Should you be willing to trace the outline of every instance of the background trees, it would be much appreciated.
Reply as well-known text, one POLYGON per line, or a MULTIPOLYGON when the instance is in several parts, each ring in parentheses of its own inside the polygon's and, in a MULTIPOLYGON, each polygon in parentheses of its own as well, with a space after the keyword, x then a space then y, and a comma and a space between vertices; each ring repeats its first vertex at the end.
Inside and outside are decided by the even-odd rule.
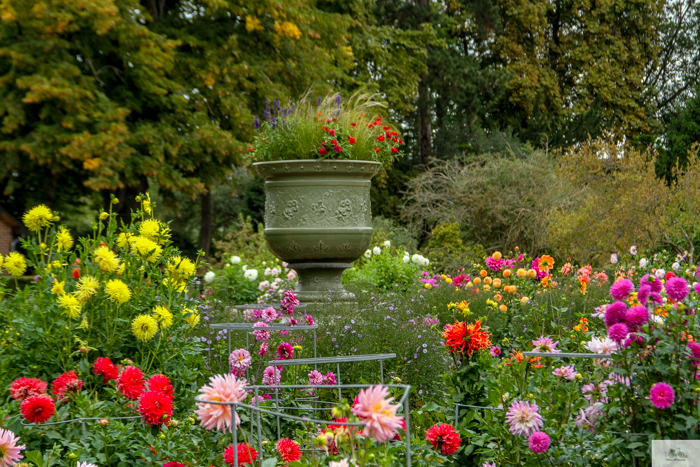
MULTIPOLYGON (((0 5, 0 183, 3 206, 18 216, 26 207, 45 201, 64 212, 70 225, 79 231, 91 228, 75 205, 96 209, 113 193, 123 202, 116 208, 125 214, 134 195, 147 189, 166 205, 169 219, 187 219, 179 233, 184 246, 208 250, 211 238, 219 238, 239 212, 257 212, 260 182, 234 174, 235 167, 245 167, 248 146, 253 136, 252 118, 263 113, 266 100, 288 102, 310 89, 323 95, 330 90, 380 92, 387 101, 387 116, 402 129, 410 156, 380 176, 373 190, 375 214, 406 223, 400 212, 411 179, 435 160, 460 160, 486 154, 528 159, 532 151, 571 147, 606 133, 655 149, 656 173, 670 183, 675 165, 688 162, 688 150, 698 138, 696 113, 698 6, 697 0, 292 0, 281 2, 270 0, 109 0, 85 6, 64 0, 49 1, 10 0, 0 5)), ((485 233, 471 240, 484 244, 498 242, 485 233)))

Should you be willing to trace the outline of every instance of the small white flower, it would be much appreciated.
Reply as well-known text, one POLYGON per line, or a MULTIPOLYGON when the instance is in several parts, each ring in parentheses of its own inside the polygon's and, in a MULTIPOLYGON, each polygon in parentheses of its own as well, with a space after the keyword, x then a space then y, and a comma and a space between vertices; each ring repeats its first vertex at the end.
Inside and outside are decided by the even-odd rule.
POLYGON ((329 462, 329 467, 350 467, 350 465, 347 459, 343 459, 337 462, 333 461, 329 462))
POLYGON ((637 247, 635 246, 631 246, 629 252, 630 250, 630 254, 635 255, 637 254, 637 247))
POLYGON ((672 264, 672 268, 674 271, 678 271, 680 268, 681 267, 679 262, 675 262, 672 264))
POLYGON ((610 260, 611 264, 617 264, 618 260, 617 254, 613 253, 611 256, 610 260))
POLYGON ((296 271, 294 270, 290 270, 287 275, 287 279, 291 281, 295 279, 296 277, 296 271))
POLYGON ((267 276, 272 275, 272 270, 270 268, 266 268, 264 272, 264 275, 267 276))
POLYGON ((404 256, 403 257, 403 261, 404 263, 408 263, 410 260, 410 256, 406 255, 404 256))
POLYGON ((270 284, 270 287, 275 290, 277 290, 279 288, 279 284, 280 283, 274 282, 270 284))
POLYGON ((85 462, 80 462, 75 466, 78 467, 98 467, 94 464, 93 464, 85 462))
POLYGON ((506 402, 509 398, 510 396, 508 392, 506 392, 501 396, 501 400, 504 402, 506 402))
POLYGON ((666 273, 664 269, 657 269, 655 273, 656 277, 662 279, 664 278, 666 273))
POLYGON ((656 313, 651 313, 650 318, 651 321, 657 324, 662 324, 664 323, 664 319, 660 316, 655 314, 656 313))
POLYGON ((204 276, 204 281, 207 283, 212 283, 214 280, 216 276, 216 274, 212 271, 208 271, 204 276))
POLYGON ((648 263, 648 260, 645 258, 641 258, 639 262, 639 267, 643 269, 647 267, 648 263))
POLYGON ((271 273, 271 275, 275 275, 274 276, 278 275, 280 271, 275 267, 276 268, 272 268, 271 273))
POLYGON ((243 265, 242 268, 243 271, 246 271, 248 267, 246 266, 248 265, 243 265))
POLYGON ((255 269, 249 269, 245 271, 244 276, 247 280, 253 281, 257 279, 258 275, 258 271, 255 269))
POLYGON ((282 262, 282 266, 285 268, 287 268, 289 263, 285 262, 282 262))
POLYGON ((227 263, 223 266, 226 268, 229 268, 231 265, 227 263))
POLYGON ((230 259, 230 263, 233 264, 238 264, 241 262, 241 258, 238 256, 232 256, 230 259))
POLYGON ((423 261, 422 265, 424 266, 428 266, 430 263, 429 259, 424 257, 423 256, 423 261))
POLYGON ((259 283, 258 287, 261 292, 265 292, 266 290, 270 288, 270 282, 266 280, 259 283))
POLYGON ((391 245, 391 241, 387 240, 384 243, 384 247, 389 248, 391 245))
POLYGON ((411 258, 411 261, 416 264, 420 265, 423 263, 423 259, 424 259, 422 256, 418 254, 414 254, 411 258))
POLYGON ((368 259, 371 258, 372 254, 372 251, 368 249, 364 254, 364 257, 368 259))
POLYGON ((278 277, 276 279, 275 277, 274 283, 276 284, 280 284, 282 281, 282 279, 278 277))
POLYGON ((380 247, 377 246, 373 248, 373 251, 372 251, 374 255, 381 255, 381 251, 380 247))

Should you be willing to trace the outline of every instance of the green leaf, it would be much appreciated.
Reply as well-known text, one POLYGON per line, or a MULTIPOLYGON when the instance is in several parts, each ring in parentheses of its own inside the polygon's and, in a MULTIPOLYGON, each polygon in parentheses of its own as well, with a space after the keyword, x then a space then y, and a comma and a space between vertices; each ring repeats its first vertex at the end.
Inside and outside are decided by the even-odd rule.
POLYGON ((277 459, 276 457, 274 458, 269 458, 264 460, 262 464, 262 467, 275 467, 277 463, 277 459))

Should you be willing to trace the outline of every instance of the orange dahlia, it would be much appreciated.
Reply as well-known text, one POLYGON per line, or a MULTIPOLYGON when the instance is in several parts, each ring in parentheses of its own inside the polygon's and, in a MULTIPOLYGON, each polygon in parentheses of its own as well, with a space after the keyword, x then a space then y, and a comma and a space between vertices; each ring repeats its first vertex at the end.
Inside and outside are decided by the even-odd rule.
POLYGON ((537 266, 542 271, 548 272, 553 266, 554 262, 554 261, 552 257, 548 255, 543 255, 539 258, 537 266))
POLYGON ((450 348, 449 352, 453 352, 457 351, 461 353, 466 353, 469 357, 474 352, 488 347, 491 345, 489 333, 481 328, 481 324, 478 320, 473 324, 467 324, 459 321, 452 325, 447 325, 446 329, 443 334, 445 341, 445 345, 450 348))

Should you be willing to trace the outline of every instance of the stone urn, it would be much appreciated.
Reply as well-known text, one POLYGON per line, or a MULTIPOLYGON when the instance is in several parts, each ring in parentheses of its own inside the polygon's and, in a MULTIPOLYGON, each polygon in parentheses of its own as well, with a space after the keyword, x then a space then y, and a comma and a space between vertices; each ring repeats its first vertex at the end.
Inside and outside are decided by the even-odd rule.
POLYGON ((369 248, 373 231, 370 198, 371 178, 382 168, 380 163, 368 161, 328 160, 293 160, 288 161, 260 162, 253 164, 254 170, 265 179, 265 196, 264 235, 271 251, 298 273, 298 285, 295 291, 299 300, 306 303, 356 302, 356 297, 342 286, 342 273, 369 248))

